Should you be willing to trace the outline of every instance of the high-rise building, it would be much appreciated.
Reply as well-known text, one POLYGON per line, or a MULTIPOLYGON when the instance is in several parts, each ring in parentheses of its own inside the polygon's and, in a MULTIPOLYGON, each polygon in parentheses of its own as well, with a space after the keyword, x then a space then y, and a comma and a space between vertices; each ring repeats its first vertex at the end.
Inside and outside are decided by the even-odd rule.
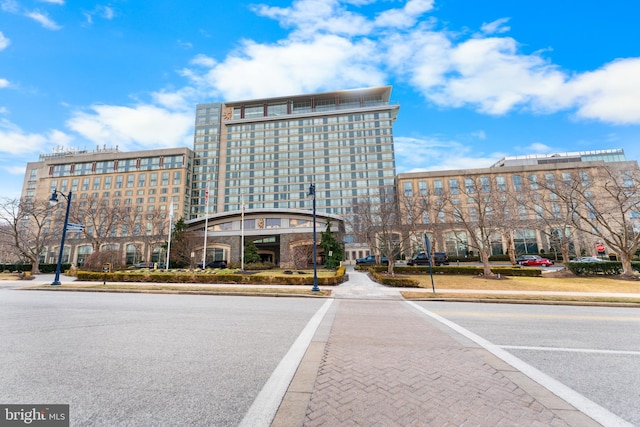
POLYGON ((267 209, 271 208, 308 209, 307 195, 310 183, 316 183, 317 211, 339 215, 346 215, 358 198, 379 192, 383 188, 392 188, 394 184, 395 168, 393 141, 393 125, 400 107, 390 102, 391 86, 364 89, 219 103, 197 104, 196 111, 194 143, 195 159, 192 182, 190 219, 210 213, 239 211, 243 202, 247 209, 267 209), (208 210, 205 201, 207 189, 209 197, 208 210))

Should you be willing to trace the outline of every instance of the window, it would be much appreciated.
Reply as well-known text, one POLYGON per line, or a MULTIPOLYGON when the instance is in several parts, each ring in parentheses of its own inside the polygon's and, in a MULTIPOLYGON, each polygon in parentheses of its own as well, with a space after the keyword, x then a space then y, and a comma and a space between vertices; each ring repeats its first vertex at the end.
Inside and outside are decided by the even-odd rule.
POLYGON ((529 176, 529 182, 531 190, 538 190, 539 188, 538 178, 537 175, 533 174, 532 174, 530 175, 529 176))
POLYGON ((117 175, 116 177, 115 188, 122 188, 123 184, 123 176, 121 175, 117 175))
POLYGON ((101 185, 101 178, 99 177, 94 177, 93 184, 93 190, 99 190, 101 185))
POLYGON ((504 176, 497 176, 496 178, 497 190, 501 192, 505 192, 506 190, 506 184, 504 176))
POLYGON ((138 187, 143 187, 145 186, 146 178, 146 174, 144 173, 138 175, 138 187))
POLYGON ((131 174, 127 176, 127 188, 133 188, 134 186, 135 179, 135 175, 131 174))
POLYGON ((407 197, 412 197, 412 183, 410 182, 404 182, 404 195, 407 197))
POLYGON ((181 181, 181 172, 179 171, 175 171, 173 175, 173 185, 180 185, 181 181))
POLYGON ((450 193, 456 195, 454 194, 459 194, 459 189, 458 180, 456 179, 449 179, 449 185, 450 193))
POLYGON ((551 173, 546 173, 545 175, 545 179, 547 187, 550 189, 555 189, 555 176, 551 173))
POLYGON ((110 176, 106 176, 105 179, 104 185, 104 189, 106 190, 111 188, 112 181, 112 177, 110 176))
POLYGON ((586 187, 590 185, 590 180, 589 173, 586 171, 580 171, 579 173, 580 179, 582 186, 586 187))
POLYGON ((443 189, 443 185, 442 180, 437 179, 439 180, 434 180, 434 191, 435 195, 442 195, 443 189))
POLYGON ((426 181, 419 181, 418 184, 419 184, 419 188, 420 196, 428 196, 427 183, 426 181))
POLYGON ((490 181, 488 177, 480 177, 480 182, 481 192, 487 193, 490 192, 490 181))
POLYGON ((522 190, 522 179, 520 175, 513 175, 512 178, 514 189, 517 192, 521 192, 522 190))
POLYGON ((464 180, 465 184, 465 190, 467 194, 471 194, 475 193, 475 187, 473 179, 469 178, 465 178, 464 180))
POLYGON ((88 191, 89 187, 89 184, 90 178, 86 177, 84 179, 83 177, 82 187, 82 191, 88 191))

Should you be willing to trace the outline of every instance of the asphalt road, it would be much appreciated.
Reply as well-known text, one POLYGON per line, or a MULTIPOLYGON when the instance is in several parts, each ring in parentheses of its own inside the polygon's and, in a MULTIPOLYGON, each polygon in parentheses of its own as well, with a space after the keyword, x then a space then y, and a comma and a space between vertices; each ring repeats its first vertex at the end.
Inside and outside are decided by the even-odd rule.
POLYGON ((419 305, 457 324, 502 348, 634 425, 640 426, 640 335, 640 310, 635 308, 585 307, 565 306, 419 302, 419 305))
POLYGON ((209 297, 205 296, 17 291, 2 287, 0 293, 0 402, 23 404, 70 404, 71 425, 112 426, 157 426, 162 425, 221 426, 238 425, 262 388, 312 316, 323 304, 323 300, 295 298, 209 297))

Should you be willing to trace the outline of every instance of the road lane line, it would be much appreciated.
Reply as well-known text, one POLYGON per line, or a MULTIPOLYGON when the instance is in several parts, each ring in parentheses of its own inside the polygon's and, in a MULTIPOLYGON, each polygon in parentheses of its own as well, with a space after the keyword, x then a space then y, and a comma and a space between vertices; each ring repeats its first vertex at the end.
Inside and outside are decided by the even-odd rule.
POLYGON ((416 303, 411 301, 405 301, 417 310, 430 317, 449 327, 460 334, 473 341, 544 387, 602 425, 612 427, 617 426, 632 427, 632 425, 623 419, 560 382, 540 371, 496 345, 453 322, 422 307, 416 303))
POLYGON ((312 339, 323 318, 334 300, 329 298, 310 320, 271 375, 259 393, 240 424, 240 427, 266 427, 270 426, 279 406, 312 339))
POLYGON ((571 315, 532 314, 526 313, 508 313, 486 312, 466 312, 444 311, 434 311, 433 313, 440 315, 478 317, 506 317, 529 318, 552 319, 564 319, 587 320, 598 320, 621 321, 626 321, 635 322, 640 321, 640 317, 610 316, 571 315))
POLYGON ((609 350, 590 349, 570 348, 543 347, 529 346, 499 345, 499 347, 504 349, 527 350, 543 351, 558 352, 572 352, 583 353, 604 354, 625 355, 629 355, 640 356, 640 351, 609 350))

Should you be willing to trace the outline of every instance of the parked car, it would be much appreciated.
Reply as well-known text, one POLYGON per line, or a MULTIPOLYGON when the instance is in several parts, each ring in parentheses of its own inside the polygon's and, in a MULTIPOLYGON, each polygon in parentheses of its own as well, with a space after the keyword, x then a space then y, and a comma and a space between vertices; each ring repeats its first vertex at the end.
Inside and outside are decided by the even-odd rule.
POLYGON ((572 261, 575 262, 606 262, 606 261, 596 257, 582 257, 572 261))
MULTIPOLYGON (((222 269, 227 268, 227 261, 225 260, 213 260, 215 261, 210 261, 206 263, 206 268, 217 269, 222 269)), ((197 268, 203 268, 202 266, 202 262, 198 263, 197 268)))
POLYGON ((521 255, 515 259, 516 264, 518 264, 523 265, 521 264, 523 261, 540 259, 543 257, 536 255, 521 255))
MULTIPOLYGON (((369 256, 362 258, 358 258, 356 261, 356 265, 373 265, 378 264, 378 263, 375 256, 373 255, 369 255, 369 256)), ((389 261, 388 258, 384 257, 380 257, 380 264, 383 264, 388 265, 389 261)))
MULTIPOLYGON (((420 252, 406 262, 408 266, 421 265, 429 265, 429 260, 425 252, 420 252)), ((433 252, 433 264, 436 266, 445 265, 449 265, 448 256, 445 252, 433 252)))
POLYGON ((537 258, 527 259, 524 260, 520 262, 520 265, 525 266, 540 266, 547 267, 553 265, 554 263, 553 261, 546 258, 538 257, 537 258))

